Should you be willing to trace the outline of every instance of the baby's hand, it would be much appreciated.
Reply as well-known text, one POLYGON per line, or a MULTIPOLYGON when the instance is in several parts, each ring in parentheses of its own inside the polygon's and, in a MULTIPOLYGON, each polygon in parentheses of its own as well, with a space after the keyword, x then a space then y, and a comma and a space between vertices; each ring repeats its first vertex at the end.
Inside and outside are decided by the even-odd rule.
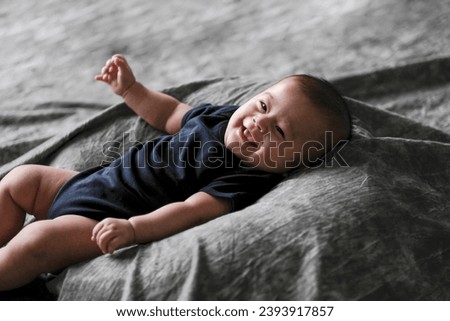
POLYGON ((107 218, 97 223, 93 230, 91 240, 97 243, 97 244, 103 253, 108 253, 112 254, 116 250, 130 245, 135 244, 135 233, 134 229, 128 220, 122 219, 111 218, 107 218))
POLYGON ((94 77, 98 81, 102 81, 110 85, 114 93, 123 97, 125 96, 128 90, 136 81, 132 71, 130 67, 125 58, 121 55, 115 55, 107 61, 100 74, 94 77))

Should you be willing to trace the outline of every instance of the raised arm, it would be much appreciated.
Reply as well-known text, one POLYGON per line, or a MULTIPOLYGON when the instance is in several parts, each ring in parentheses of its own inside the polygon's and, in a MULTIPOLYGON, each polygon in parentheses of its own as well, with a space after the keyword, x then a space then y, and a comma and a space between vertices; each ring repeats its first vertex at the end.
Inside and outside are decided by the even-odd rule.
POLYGON ((183 202, 171 203, 145 215, 141 215, 133 217, 128 220, 122 219, 108 218, 98 223, 93 230, 92 238, 104 253, 111 253, 120 248, 134 244, 145 243, 152 241, 159 240, 208 221, 230 212, 231 208, 229 201, 215 197, 203 192, 197 192, 183 202))
POLYGON ((149 89, 137 82, 131 69, 125 58, 120 55, 116 55, 109 59, 103 68, 101 74, 94 76, 96 80, 105 82, 110 85, 114 93, 123 97, 126 104, 143 119, 152 126, 156 128, 172 134, 178 132, 180 128, 183 115, 192 107, 181 102, 175 98, 166 94, 149 89))

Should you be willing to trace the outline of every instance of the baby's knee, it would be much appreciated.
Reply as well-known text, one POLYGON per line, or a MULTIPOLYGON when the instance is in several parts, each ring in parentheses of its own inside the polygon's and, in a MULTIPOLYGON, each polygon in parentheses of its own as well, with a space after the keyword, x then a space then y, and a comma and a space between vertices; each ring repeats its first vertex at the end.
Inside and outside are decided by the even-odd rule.
POLYGON ((45 221, 38 221, 28 225, 21 230, 18 235, 11 240, 4 248, 3 254, 7 257, 9 262, 23 271, 25 275, 31 273, 33 277, 45 272, 50 272, 49 268, 49 264, 51 264, 54 254, 52 252, 52 231, 50 225, 43 224, 45 221))
POLYGON ((24 255, 25 254, 39 262, 45 262, 49 254, 47 250, 51 248, 52 236, 52 228, 48 221, 36 221, 26 226, 21 232, 24 235, 20 238, 20 242, 16 244, 18 250, 22 251, 24 255))

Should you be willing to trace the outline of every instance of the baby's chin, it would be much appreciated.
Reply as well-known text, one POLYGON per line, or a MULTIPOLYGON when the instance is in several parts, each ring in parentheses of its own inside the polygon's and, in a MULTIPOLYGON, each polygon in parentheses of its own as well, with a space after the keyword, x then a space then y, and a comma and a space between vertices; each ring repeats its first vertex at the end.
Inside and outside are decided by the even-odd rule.
POLYGON ((265 163, 251 164, 249 163, 247 166, 255 169, 270 173, 283 174, 289 172, 290 168, 287 167, 283 165, 284 166, 275 165, 263 164, 265 163))
POLYGON ((287 164, 283 161, 278 162, 272 162, 268 163, 263 160, 261 160, 258 156, 254 154, 250 156, 246 156, 242 154, 233 152, 235 156, 236 156, 241 160, 241 164, 245 167, 266 172, 272 173, 276 173, 280 174, 289 172, 293 167, 287 164))

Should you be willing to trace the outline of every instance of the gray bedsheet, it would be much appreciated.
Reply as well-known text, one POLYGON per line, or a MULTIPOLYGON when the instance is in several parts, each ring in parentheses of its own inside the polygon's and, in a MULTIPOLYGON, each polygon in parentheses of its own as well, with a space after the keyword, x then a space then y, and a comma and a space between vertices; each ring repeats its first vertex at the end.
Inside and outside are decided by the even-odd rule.
MULTIPOLYGON (((450 300, 449 276, 450 262, 450 182, 449 86, 448 59, 438 59, 427 62, 334 80, 335 84, 349 97, 348 101, 354 120, 353 139, 339 151, 338 155, 319 168, 297 170, 254 205, 161 241, 132 247, 69 267, 46 283, 51 292, 60 300, 394 300, 450 300), (359 101, 369 101, 379 107, 359 101), (421 76, 426 71, 429 78, 421 76)), ((11 127, 29 128, 29 136, 16 136, 16 143, 2 141, 0 176, 21 163, 40 163, 80 170, 109 161, 137 141, 145 141, 159 134, 121 104, 99 111, 88 106, 55 104, 35 107, 41 109, 24 112, 22 120, 0 115, 4 130, 12 135, 11 127), (31 120, 33 113, 41 115, 43 108, 50 111, 46 115, 31 120), (58 127, 42 126, 43 122, 59 123, 58 127), (76 121, 90 114, 96 114, 86 121, 76 121)), ((193 83, 166 91, 190 104, 209 102, 217 104, 242 103, 271 82, 242 78, 226 78, 193 83)))

